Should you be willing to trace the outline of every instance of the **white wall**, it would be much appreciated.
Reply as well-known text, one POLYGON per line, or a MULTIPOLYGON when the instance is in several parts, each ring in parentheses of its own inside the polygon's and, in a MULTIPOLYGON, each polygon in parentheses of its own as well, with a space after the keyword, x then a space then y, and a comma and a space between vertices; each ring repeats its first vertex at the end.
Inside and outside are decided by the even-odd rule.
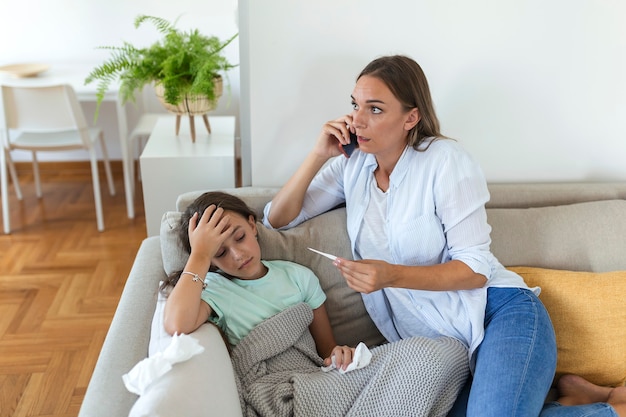
MULTIPOLYGON (((109 55, 96 46, 120 44, 124 41, 151 43, 157 35, 148 25, 137 30, 132 25, 137 14, 150 14, 173 20, 180 16, 179 28, 197 27, 207 34, 225 38, 238 31, 241 38, 226 49, 229 59, 242 65, 230 73, 231 96, 224 95, 215 114, 240 115, 245 184, 281 185, 304 157, 323 122, 350 110, 350 96, 356 75, 365 64, 378 55, 403 52, 417 59, 427 73, 444 133, 459 139, 480 161, 490 181, 545 180, 626 180, 626 76, 626 26, 621 23, 626 13, 626 2, 613 0, 390 0, 381 3, 370 0, 318 0, 311 2, 284 0, 239 0, 239 29, 236 22, 237 0, 124 1, 64 0, 0 0, 0 65, 26 61, 99 63, 109 55)), ((98 123, 104 127, 112 157, 119 158, 118 137, 113 109, 105 106, 98 123)), ((85 105, 88 119, 94 108, 85 105)), ((128 117, 135 117, 131 106, 128 117)))
POLYGON ((255 185, 282 185, 306 155, 324 122, 350 111, 350 98, 356 75, 368 61, 380 55, 399 53, 410 55, 420 63, 427 74, 444 134, 457 138, 477 157, 490 181, 626 180, 626 24, 626 2, 619 0, 386 0, 318 0, 310 2, 287 0, 240 0, 242 136, 243 157, 250 162, 249 172, 244 172, 244 180, 255 185))
MULTIPOLYGON (((161 37, 149 23, 144 24, 138 29, 134 29, 134 18, 141 14, 153 15, 172 21, 178 20, 177 27, 185 30, 196 28, 206 35, 226 39, 238 32, 237 21, 237 0, 185 0, 169 1, 135 0, 131 1, 121 0, 98 1, 92 0, 24 0, 20 1, 0 0, 0 65, 24 62, 44 62, 53 65, 64 65, 68 63, 85 64, 96 66, 109 57, 109 51, 96 48, 104 45, 121 46, 124 41, 147 46, 161 37)), ((108 148, 112 158, 120 160, 119 139, 113 105, 104 104, 97 124, 104 127, 108 148)), ((226 75, 230 82, 231 94, 226 91, 213 115, 223 114, 239 116, 239 68, 235 68, 226 75)), ((231 63, 239 63, 239 40, 237 39, 224 50, 231 63)), ((61 156, 51 155, 48 159, 86 159, 86 155, 73 153, 61 156)), ((135 106, 127 106, 130 129, 137 116, 135 106)), ((95 106, 87 103, 84 107, 88 121, 92 120, 95 106)), ((150 109, 160 112, 161 108, 156 99, 149 97, 154 102, 148 103, 150 109)))

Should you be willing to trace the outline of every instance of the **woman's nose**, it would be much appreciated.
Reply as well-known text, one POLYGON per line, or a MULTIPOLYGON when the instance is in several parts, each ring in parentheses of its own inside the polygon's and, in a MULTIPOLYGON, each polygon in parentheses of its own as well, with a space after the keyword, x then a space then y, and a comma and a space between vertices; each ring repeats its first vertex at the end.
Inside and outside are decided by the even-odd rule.
POLYGON ((359 109, 355 109, 352 113, 352 126, 359 129, 363 128, 365 124, 364 123, 364 117, 360 110, 359 109))

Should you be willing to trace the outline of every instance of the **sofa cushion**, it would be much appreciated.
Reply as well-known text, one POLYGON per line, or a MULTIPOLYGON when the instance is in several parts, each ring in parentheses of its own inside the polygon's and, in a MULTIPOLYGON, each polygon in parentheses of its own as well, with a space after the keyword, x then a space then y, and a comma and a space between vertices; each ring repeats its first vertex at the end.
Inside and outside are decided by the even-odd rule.
POLYGON ((164 271, 168 276, 172 274, 180 271, 184 268, 188 255, 183 249, 178 237, 178 228, 182 213, 174 211, 168 211, 163 215, 160 227, 160 237, 164 271))
POLYGON ((503 209, 487 209, 488 222, 492 227, 492 252, 504 266, 523 265, 553 269, 603 272, 626 269, 626 215, 626 200, 605 200, 550 207, 503 209))
POLYGON ((579 375, 597 384, 609 386, 625 385, 626 381, 626 309, 623 298, 626 291, 626 271, 599 273, 557 270, 529 267, 510 267, 509 269, 521 275, 529 286, 539 286, 542 290, 540 296, 552 319, 556 334, 558 354, 557 361, 557 378, 564 374, 571 373, 579 375))
MULTIPOLYGON (((366 311, 360 294, 349 288, 341 275, 329 259, 309 251, 307 246, 351 260, 350 244, 346 229, 345 208, 339 208, 318 216, 294 228, 283 231, 271 230, 258 223, 258 237, 263 258, 268 260, 281 259, 295 262, 309 267, 317 276, 323 289, 327 296, 326 307, 337 343, 355 346, 361 341, 370 346, 382 344, 385 340, 374 325, 366 311)), ((181 249, 176 229, 181 217, 181 212, 168 212, 163 216, 161 226, 161 240, 164 268, 168 275, 182 270, 188 257, 181 249)))

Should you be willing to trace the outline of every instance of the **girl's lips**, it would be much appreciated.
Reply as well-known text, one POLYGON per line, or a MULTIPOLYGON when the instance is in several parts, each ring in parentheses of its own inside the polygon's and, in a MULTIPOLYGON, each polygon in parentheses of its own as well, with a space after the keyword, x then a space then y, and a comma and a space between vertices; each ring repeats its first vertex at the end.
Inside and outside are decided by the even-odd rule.
POLYGON ((253 258, 249 258, 239 266, 238 270, 244 269, 251 263, 252 259, 253 258))
POLYGON ((267 272, 267 270, 262 263, 257 261, 253 256, 239 266, 239 278, 246 280, 252 280, 260 278, 264 276, 267 272))

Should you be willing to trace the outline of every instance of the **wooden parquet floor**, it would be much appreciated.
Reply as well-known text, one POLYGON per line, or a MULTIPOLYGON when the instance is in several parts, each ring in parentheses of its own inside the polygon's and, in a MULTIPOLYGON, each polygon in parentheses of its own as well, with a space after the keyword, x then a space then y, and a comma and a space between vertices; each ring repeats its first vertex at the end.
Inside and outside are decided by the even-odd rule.
POLYGON ((138 181, 135 196, 135 219, 127 219, 121 165, 114 165, 116 195, 110 197, 103 172, 101 177, 105 232, 97 232, 90 171, 86 162, 42 164, 43 199, 36 199, 30 164, 17 164, 24 200, 19 202, 10 186, 12 235, 0 234, 0 417, 45 416, 76 416, 78 412, 107 331, 138 248, 146 233, 141 187, 138 181))

